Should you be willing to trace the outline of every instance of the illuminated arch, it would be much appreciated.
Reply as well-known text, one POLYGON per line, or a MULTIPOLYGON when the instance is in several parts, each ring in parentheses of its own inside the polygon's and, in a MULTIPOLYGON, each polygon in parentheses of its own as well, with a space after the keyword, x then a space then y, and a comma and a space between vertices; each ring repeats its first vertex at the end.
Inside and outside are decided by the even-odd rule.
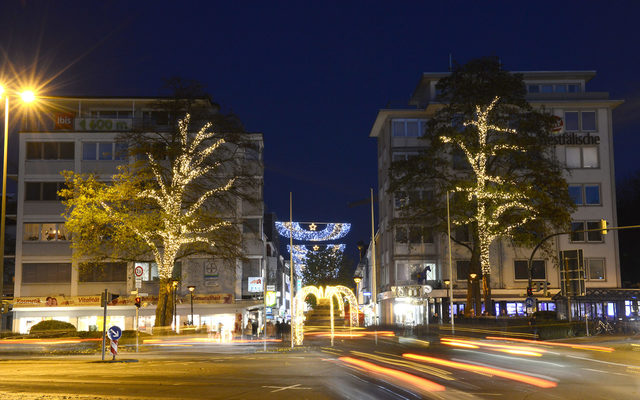
POLYGON ((356 297, 350 289, 341 285, 337 286, 326 286, 325 288, 312 286, 306 286, 301 289, 295 297, 295 315, 293 319, 294 329, 294 341, 296 345, 302 345, 304 337, 304 302, 308 295, 314 295, 317 300, 324 299, 328 299, 330 304, 331 338, 333 345, 334 328, 333 311, 333 304, 332 297, 337 297, 340 313, 344 316, 344 305, 343 298, 346 298, 350 306, 350 327, 358 326, 358 307, 356 297))

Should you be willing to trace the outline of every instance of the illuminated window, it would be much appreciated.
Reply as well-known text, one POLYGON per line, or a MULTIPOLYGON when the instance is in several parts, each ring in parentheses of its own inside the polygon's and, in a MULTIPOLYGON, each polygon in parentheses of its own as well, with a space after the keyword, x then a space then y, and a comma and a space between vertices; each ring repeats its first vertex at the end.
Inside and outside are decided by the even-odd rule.
POLYGON ((568 146, 565 148, 566 160, 566 164, 567 168, 572 168, 576 169, 581 168, 599 168, 598 148, 594 146, 568 146))
POLYGON ((26 241, 43 241, 47 242, 56 241, 65 241, 70 240, 70 236, 65 227, 64 223, 24 223, 23 240, 26 241))

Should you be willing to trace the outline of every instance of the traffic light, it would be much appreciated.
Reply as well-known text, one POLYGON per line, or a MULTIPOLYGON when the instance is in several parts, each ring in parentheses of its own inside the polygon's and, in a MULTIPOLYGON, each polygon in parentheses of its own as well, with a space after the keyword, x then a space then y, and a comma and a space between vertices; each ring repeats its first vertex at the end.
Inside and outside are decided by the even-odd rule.
POLYGON ((528 297, 532 297, 533 295, 532 287, 530 286, 528 286, 527 289, 527 295, 528 297))
POLYGON ((604 235, 608 234, 607 233, 607 221, 605 219, 601 219, 600 222, 601 233, 604 235))
POLYGON ((135 300, 135 306, 139 308, 141 307, 141 299, 140 297, 136 297, 135 300))

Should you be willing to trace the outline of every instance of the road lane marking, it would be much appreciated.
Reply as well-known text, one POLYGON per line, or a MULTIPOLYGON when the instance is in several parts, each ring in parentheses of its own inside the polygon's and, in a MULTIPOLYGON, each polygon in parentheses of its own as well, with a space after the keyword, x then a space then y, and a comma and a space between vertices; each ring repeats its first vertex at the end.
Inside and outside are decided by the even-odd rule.
POLYGON ((569 357, 583 360, 597 362, 606 364, 613 365, 621 366, 629 368, 640 368, 640 366, 636 365, 631 365, 627 364, 617 363, 605 361, 593 359, 582 357, 570 355, 566 356, 569 357))
POLYGON ((264 388, 270 388, 275 389, 277 390, 272 390, 271 393, 287 390, 309 390, 313 388, 307 387, 301 387, 301 384, 294 384, 296 385, 286 386, 261 386, 264 388))

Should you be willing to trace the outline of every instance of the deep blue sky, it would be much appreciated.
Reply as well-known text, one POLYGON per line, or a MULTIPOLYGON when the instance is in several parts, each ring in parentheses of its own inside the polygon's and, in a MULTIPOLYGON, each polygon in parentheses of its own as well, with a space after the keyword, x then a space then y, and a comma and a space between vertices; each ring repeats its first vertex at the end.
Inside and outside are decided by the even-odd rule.
POLYGON ((617 176, 626 176, 637 168, 640 87, 638 53, 640 2, 566 1, 427 2, 325 1, 308 2, 208 1, 83 1, 7 1, 2 4, 0 19, 1 72, 7 77, 10 62, 17 71, 52 80, 45 90, 52 95, 74 95, 151 96, 159 94, 163 78, 175 75, 201 81, 217 102, 240 117, 248 130, 264 133, 266 177, 265 190, 266 208, 286 220, 289 212, 289 191, 293 192, 295 221, 346 221, 355 224, 347 242, 355 258, 354 243, 370 236, 369 207, 348 208, 347 203, 368 197, 370 187, 376 186, 376 142, 367 136, 378 110, 388 104, 405 104, 423 71, 446 71, 450 52, 458 62, 485 55, 498 55, 508 70, 595 70, 599 73, 587 88, 593 91, 609 91, 612 97, 627 102, 613 113, 617 176))

